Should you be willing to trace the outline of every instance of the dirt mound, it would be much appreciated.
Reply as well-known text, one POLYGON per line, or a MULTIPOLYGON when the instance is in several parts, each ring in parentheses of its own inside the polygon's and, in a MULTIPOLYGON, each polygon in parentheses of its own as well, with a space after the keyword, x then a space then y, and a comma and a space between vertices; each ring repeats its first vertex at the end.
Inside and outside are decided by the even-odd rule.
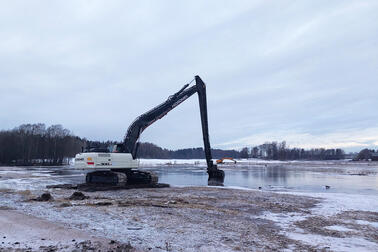
POLYGON ((47 192, 48 193, 44 193, 40 196, 33 200, 38 201, 44 202, 47 201, 53 201, 54 199, 51 194, 47 192))
POLYGON ((69 198, 71 200, 80 200, 89 199, 89 196, 84 195, 82 192, 77 191, 73 193, 69 198))

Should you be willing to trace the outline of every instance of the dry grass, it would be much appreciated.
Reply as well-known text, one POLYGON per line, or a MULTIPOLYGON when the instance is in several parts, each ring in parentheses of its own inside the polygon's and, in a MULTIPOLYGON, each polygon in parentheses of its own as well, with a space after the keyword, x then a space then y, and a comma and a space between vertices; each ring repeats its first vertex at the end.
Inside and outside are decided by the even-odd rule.
POLYGON ((14 190, 5 188, 0 188, 0 193, 9 193, 14 192, 14 190))

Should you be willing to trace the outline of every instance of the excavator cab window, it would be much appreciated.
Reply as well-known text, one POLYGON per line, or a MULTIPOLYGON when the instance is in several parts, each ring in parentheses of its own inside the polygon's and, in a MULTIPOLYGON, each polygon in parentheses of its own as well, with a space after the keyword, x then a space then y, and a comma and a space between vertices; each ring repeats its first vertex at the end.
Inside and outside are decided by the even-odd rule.
POLYGON ((116 144, 118 145, 114 145, 114 147, 113 152, 120 153, 124 152, 124 148, 123 144, 116 144))

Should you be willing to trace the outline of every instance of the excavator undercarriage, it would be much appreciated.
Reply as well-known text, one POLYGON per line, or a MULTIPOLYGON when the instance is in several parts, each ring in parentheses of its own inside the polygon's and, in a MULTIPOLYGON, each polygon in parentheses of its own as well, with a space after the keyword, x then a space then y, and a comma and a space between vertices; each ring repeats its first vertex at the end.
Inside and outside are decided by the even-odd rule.
POLYGON ((131 169, 111 169, 110 171, 104 170, 106 171, 97 171, 88 173, 86 177, 86 183, 89 184, 117 185, 119 186, 132 185, 143 185, 154 184, 158 183, 158 176, 152 172, 143 171, 131 169))

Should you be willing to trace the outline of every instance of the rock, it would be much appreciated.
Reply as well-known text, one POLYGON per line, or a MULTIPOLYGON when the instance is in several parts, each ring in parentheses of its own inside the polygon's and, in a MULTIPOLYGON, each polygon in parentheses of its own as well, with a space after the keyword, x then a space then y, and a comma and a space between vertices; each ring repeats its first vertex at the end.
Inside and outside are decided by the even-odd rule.
POLYGON ((61 204, 60 203, 59 207, 71 207, 72 205, 72 204, 68 202, 65 202, 61 204))
POLYGON ((87 199, 90 197, 85 195, 81 192, 77 191, 73 193, 69 198, 71 200, 82 200, 87 199))
POLYGON ((44 193, 40 196, 35 199, 35 201, 53 201, 54 199, 51 195, 51 194, 47 192, 48 193, 44 193))

